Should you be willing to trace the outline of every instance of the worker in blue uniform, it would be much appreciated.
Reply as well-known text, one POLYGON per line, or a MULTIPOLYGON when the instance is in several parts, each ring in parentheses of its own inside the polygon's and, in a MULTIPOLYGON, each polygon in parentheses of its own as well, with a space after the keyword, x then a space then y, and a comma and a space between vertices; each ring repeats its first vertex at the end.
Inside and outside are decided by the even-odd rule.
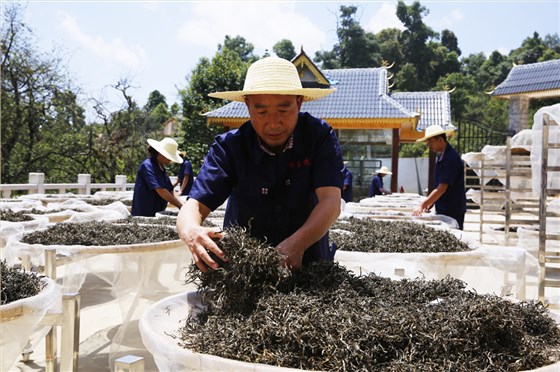
POLYGON ((302 265, 318 260, 333 260, 335 251, 328 241, 328 230, 340 213, 343 163, 340 146, 334 131, 326 122, 300 111, 303 102, 320 98, 332 93, 335 89, 302 88, 296 67, 289 61, 276 57, 267 57, 254 63, 249 67, 243 91, 213 93, 208 96, 246 103, 250 119, 239 128, 217 136, 193 185, 187 201, 179 213, 177 225, 179 235, 186 243, 191 251, 195 263, 202 271, 218 268, 218 263, 210 257, 209 250, 222 260, 228 260, 213 240, 222 237, 222 233, 210 228, 202 227, 202 222, 211 212, 228 200, 223 227, 239 225, 247 228, 252 236, 263 239, 276 248, 283 258, 283 264, 297 271, 302 265))
POLYGON ((453 134, 453 129, 444 130, 440 125, 433 125, 426 128, 425 136, 416 142, 426 142, 431 151, 438 154, 436 159, 434 179, 434 188, 428 196, 413 212, 413 216, 421 216, 423 212, 428 212, 434 204, 435 206, 436 214, 444 215, 452 218, 456 220, 460 230, 463 230, 464 220, 466 209, 466 201, 464 171, 464 165, 461 158, 455 149, 451 146, 447 140, 447 136, 453 134))
POLYGON ((386 195, 391 194, 391 191, 384 188, 383 178, 387 175, 392 175, 392 171, 391 173, 386 166, 382 166, 381 168, 377 170, 375 175, 372 179, 368 193, 368 197, 374 197, 377 195, 386 195))
POLYGON ((194 180, 193 175, 193 169, 192 165, 190 161, 186 155, 186 151, 182 151, 181 153, 183 160, 178 172, 177 179, 177 183, 180 187, 180 195, 184 196, 188 195, 192 187, 193 181, 194 180))
POLYGON ((166 166, 173 162, 178 163, 182 163, 182 159, 178 154, 178 146, 175 140, 171 138, 165 138, 160 141, 149 139, 147 141, 149 145, 148 149, 150 156, 141 163, 138 169, 135 182, 131 212, 132 216, 140 216, 153 217, 158 212, 165 211, 169 202, 180 209, 183 203, 173 194, 173 186, 166 170, 166 166))
POLYGON ((343 180, 342 199, 346 202, 352 202, 353 198, 353 175, 351 171, 347 168, 345 163, 345 165, 343 171, 343 180))

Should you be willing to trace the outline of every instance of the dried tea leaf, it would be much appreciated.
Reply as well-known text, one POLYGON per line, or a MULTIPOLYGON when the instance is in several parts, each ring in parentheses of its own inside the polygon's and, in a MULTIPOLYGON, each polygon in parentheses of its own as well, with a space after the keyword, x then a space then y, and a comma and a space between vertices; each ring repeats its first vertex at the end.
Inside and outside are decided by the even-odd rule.
POLYGON ((43 276, 41 276, 35 273, 7 265, 6 260, 0 261, 0 276, 1 280, 0 293, 0 305, 4 305, 22 299, 31 297, 36 295, 43 289, 44 283, 40 281, 43 276))
POLYGON ((352 251, 376 253, 382 252, 387 253, 427 253, 450 252, 459 252, 472 250, 467 243, 460 240, 448 231, 436 229, 422 224, 406 221, 387 221, 355 218, 336 221, 331 228, 329 234, 330 240, 335 243, 338 249, 346 251, 352 251))
POLYGON ((533 369, 559 361, 560 329, 541 302, 516 303, 491 295, 482 295, 466 290, 466 283, 450 277, 441 280, 407 279, 396 281, 374 275, 358 276, 333 262, 316 262, 291 275, 282 275, 277 267, 279 262, 274 249, 249 237, 243 229, 227 230, 227 238, 219 243, 230 260, 218 270, 201 273, 194 265, 189 273, 191 280, 199 284, 199 290, 211 294, 203 299, 208 308, 200 314, 192 315, 180 329, 180 345, 193 351, 253 363, 259 363, 306 370, 346 371, 514 371, 533 369))
POLYGON ((96 246, 124 245, 159 242, 175 240, 179 239, 177 232, 169 226, 165 225, 148 225, 128 224, 122 225, 101 221, 88 221, 90 222, 70 223, 57 223, 44 230, 37 231, 26 234, 22 237, 22 242, 30 244, 57 245, 73 245, 96 246))

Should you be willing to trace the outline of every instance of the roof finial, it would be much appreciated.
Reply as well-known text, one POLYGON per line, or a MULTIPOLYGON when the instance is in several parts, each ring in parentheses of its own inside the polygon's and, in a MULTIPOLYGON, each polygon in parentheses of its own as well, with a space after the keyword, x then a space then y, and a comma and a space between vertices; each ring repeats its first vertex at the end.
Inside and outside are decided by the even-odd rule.
POLYGON ((387 69, 389 69, 393 67, 395 63, 394 61, 393 63, 389 65, 389 62, 385 60, 382 60, 382 66, 380 67, 387 69))

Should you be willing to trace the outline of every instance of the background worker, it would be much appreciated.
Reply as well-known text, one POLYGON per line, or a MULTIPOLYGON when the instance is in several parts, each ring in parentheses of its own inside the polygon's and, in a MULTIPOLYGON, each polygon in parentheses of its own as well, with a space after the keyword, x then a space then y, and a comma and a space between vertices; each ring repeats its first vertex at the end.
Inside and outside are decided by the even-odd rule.
POLYGON ((136 216, 144 216, 149 217, 154 216, 158 212, 164 211, 169 203, 170 203, 181 209, 182 203, 173 193, 173 186, 165 168, 171 162, 182 163, 182 159, 178 154, 178 146, 175 140, 169 138, 165 138, 160 141, 149 139, 147 141, 149 145, 148 151, 150 156, 141 163, 138 169, 135 182, 132 205, 131 215, 136 216))
POLYGON ((455 149, 451 146, 447 140, 447 136, 453 134, 453 129, 445 130, 439 125, 433 125, 426 128, 425 136, 416 142, 425 142, 431 151, 438 154, 435 166, 434 188, 428 196, 413 212, 413 216, 421 216, 423 212, 428 212, 435 203, 436 214, 446 215, 456 220, 460 230, 463 230, 464 219, 466 211, 466 199, 463 161, 455 149))
POLYGON ((326 122, 300 111, 303 102, 320 98, 332 93, 335 89, 303 88, 296 67, 289 61, 276 57, 267 57, 253 63, 248 70, 242 91, 212 93, 208 96, 246 103, 250 119, 239 128, 217 136, 206 157, 187 200, 179 214, 177 224, 179 235, 187 244, 192 253, 195 264, 203 271, 218 268, 218 263, 211 259, 207 251, 211 251, 222 260, 228 260, 213 240, 223 235, 214 229, 202 227, 202 223, 209 213, 228 200, 224 221, 224 228, 236 224, 247 228, 252 236, 265 240, 284 256, 283 264, 297 271, 304 264, 318 260, 332 260, 335 252, 328 242, 328 230, 340 213, 343 163, 340 146, 334 131, 326 122))
POLYGON ((184 196, 188 195, 192 187, 193 181, 193 170, 192 165, 190 161, 186 155, 186 151, 181 151, 181 153, 183 160, 178 172, 176 185, 180 185, 180 190, 179 195, 184 196))
POLYGON ((383 177, 387 175, 392 175, 392 171, 391 173, 386 166, 382 166, 381 168, 376 171, 376 175, 372 179, 368 193, 368 197, 374 197, 377 195, 384 195, 391 194, 390 190, 385 189, 383 182, 383 177))
POLYGON ((345 166, 344 165, 343 174, 343 178, 342 199, 346 202, 352 202, 353 198, 353 189, 352 187, 353 175, 349 169, 345 166))

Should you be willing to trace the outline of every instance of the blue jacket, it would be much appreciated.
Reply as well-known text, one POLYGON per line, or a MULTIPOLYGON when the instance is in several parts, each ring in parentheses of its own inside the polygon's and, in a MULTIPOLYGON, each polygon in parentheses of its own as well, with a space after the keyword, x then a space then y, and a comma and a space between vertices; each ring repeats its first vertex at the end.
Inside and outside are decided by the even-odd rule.
POLYGON ((165 199, 161 198, 155 190, 157 188, 164 188, 171 192, 173 188, 171 181, 166 171, 161 169, 157 160, 157 156, 153 156, 143 161, 140 165, 137 172, 134 189, 131 213, 134 216, 145 216, 149 217, 154 216, 158 212, 165 210, 168 203, 165 199))
MULTIPOLYGON (((239 129, 217 136, 191 189, 190 196, 214 211, 229 197, 224 220, 224 228, 236 224, 248 228, 251 234, 275 246, 302 226, 317 203, 315 189, 327 186, 342 187, 342 173, 343 165, 340 146, 333 129, 325 122, 306 113, 300 113, 293 134, 293 147, 276 156, 265 153, 260 146, 257 135, 249 121, 243 124, 239 129)), ((320 259, 333 259, 335 251, 329 248, 328 233, 305 251, 303 264, 320 259)))

